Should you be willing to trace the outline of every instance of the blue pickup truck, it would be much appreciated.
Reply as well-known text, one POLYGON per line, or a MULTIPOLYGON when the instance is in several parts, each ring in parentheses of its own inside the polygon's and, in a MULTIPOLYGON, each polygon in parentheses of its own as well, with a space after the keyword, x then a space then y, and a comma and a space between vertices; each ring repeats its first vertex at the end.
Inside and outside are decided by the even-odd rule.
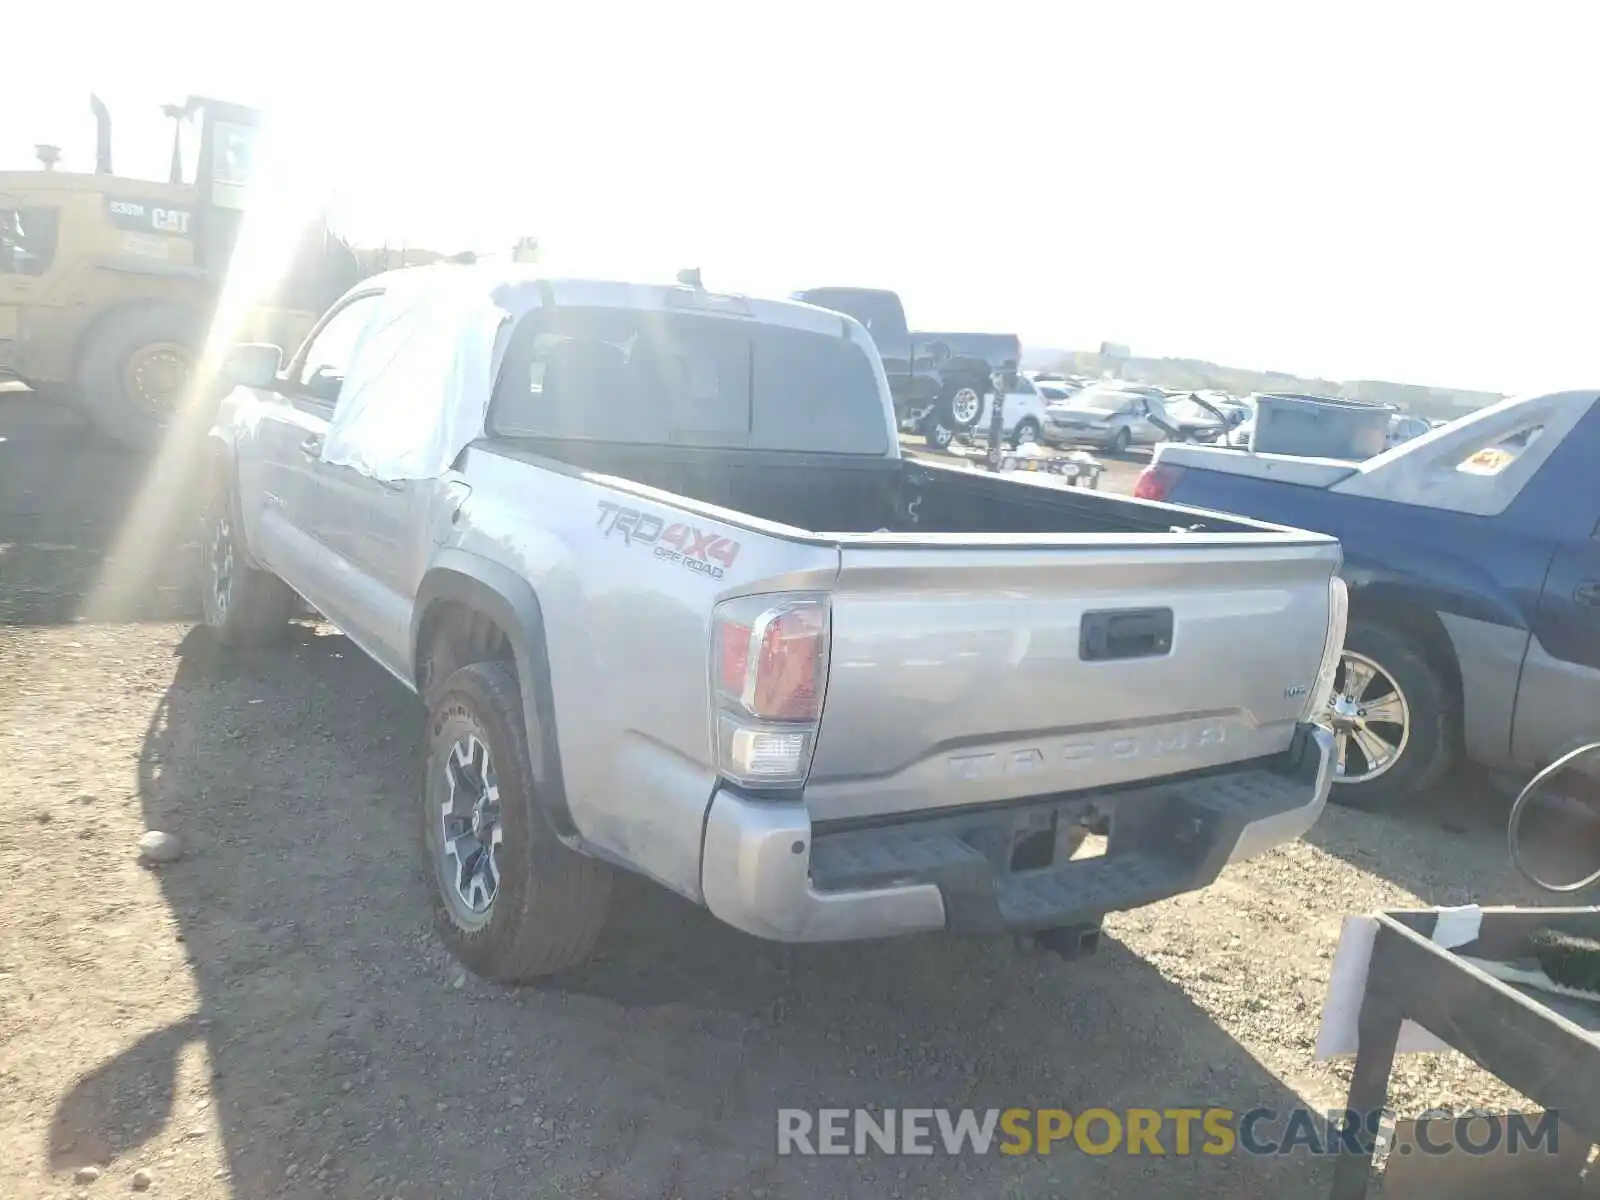
POLYGON ((1492 770, 1527 776, 1577 745, 1600 739, 1600 392, 1584 391, 1510 399, 1424 434, 1365 462, 1299 458, 1164 443, 1137 484, 1135 495, 1205 510, 1230 512, 1334 535, 1342 541, 1351 608, 1346 644, 1327 715, 1336 733, 1335 800, 1367 809, 1398 807, 1435 784, 1458 756, 1492 770))

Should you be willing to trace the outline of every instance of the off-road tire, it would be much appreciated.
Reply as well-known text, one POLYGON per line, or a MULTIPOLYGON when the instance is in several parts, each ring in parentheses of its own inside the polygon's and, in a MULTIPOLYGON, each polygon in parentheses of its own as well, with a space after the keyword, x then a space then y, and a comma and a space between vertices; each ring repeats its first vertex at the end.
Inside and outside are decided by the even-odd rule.
POLYGON ((1400 687, 1409 708, 1409 738, 1393 766, 1372 780, 1358 783, 1339 783, 1336 776, 1329 798, 1340 805, 1370 811, 1397 811, 1419 802, 1445 775, 1459 754, 1460 720, 1455 692, 1443 670, 1428 655, 1414 637, 1390 625, 1369 619, 1352 618, 1348 625, 1345 647, 1375 662, 1400 687))
POLYGON ((563 846, 541 809, 536 792, 517 677, 510 662, 475 662, 452 672, 429 710, 420 809, 422 841, 438 931, 449 952, 476 975, 503 983, 524 982, 575 967, 588 959, 604 928, 612 886, 612 868, 563 846), (485 745, 496 770, 503 837, 501 877, 485 922, 469 929, 445 898, 440 870, 443 847, 435 787, 443 784, 447 761, 458 738, 469 731, 485 745))
POLYGON ((299 611, 299 596, 275 575, 258 568, 249 561, 243 539, 237 499, 231 476, 221 471, 208 491, 199 531, 199 580, 202 621, 213 638, 226 647, 237 648, 266 644, 280 639, 287 633, 290 618, 299 611), (215 569, 218 556, 218 521, 227 520, 227 536, 231 542, 231 561, 225 599, 219 599, 215 569))
POLYGON ((954 380, 942 386, 935 411, 937 423, 957 432, 973 429, 983 414, 985 389, 968 381, 954 380), (969 419, 958 419, 954 411, 956 398, 963 391, 975 392, 978 400, 969 419))
POLYGON ((935 419, 926 428, 925 435, 925 442, 929 448, 946 452, 956 440, 956 432, 935 419))
POLYGON ((113 313, 92 331, 81 353, 76 390, 81 410, 104 435, 134 450, 150 450, 160 443, 170 423, 142 405, 126 386, 126 369, 135 352, 157 343, 170 343, 187 348, 192 363, 198 361, 204 333, 198 314, 180 304, 152 303, 129 307, 113 313))

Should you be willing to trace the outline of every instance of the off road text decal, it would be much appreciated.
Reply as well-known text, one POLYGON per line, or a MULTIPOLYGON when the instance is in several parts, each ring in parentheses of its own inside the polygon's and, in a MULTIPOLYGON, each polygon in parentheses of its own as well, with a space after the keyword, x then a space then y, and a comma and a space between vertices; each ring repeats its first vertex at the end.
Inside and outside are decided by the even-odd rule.
POLYGON ((602 499, 599 503, 598 527, 605 538, 620 537, 625 545, 651 547, 655 558, 680 565, 688 570, 720 580, 737 559, 740 544, 720 534, 707 532, 681 522, 668 523, 657 515, 602 499))

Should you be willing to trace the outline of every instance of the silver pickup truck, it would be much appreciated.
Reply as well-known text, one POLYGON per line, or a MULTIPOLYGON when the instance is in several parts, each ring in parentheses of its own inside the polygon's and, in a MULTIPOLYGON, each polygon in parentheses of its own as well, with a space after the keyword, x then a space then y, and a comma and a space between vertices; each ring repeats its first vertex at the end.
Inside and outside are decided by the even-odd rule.
POLYGON ((419 814, 442 936, 467 967, 492 979, 525 979, 582 962, 602 929, 614 869, 639 872, 760 938, 817 942, 939 930, 1023 934, 1060 951, 1091 949, 1103 915, 1206 886, 1226 863, 1301 835, 1319 816, 1329 791, 1331 736, 1309 722, 1331 687, 1345 622, 1336 539, 1194 509, 1029 484, 901 459, 885 372, 865 330, 851 318, 808 305, 715 294, 699 287, 546 279, 523 267, 418 267, 370 279, 341 299, 286 364, 276 346, 238 346, 226 361, 232 389, 212 430, 204 545, 204 622, 227 644, 268 638, 307 602, 425 702, 427 751, 419 814))

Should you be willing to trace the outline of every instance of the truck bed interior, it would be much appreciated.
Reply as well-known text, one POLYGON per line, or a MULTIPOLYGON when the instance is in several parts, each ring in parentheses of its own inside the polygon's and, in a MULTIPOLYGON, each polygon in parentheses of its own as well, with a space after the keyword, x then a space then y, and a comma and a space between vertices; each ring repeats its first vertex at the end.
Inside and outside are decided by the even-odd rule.
POLYGON ((493 450, 516 457, 553 460, 809 531, 959 533, 1167 532, 1178 526, 1219 533, 1237 533, 1262 528, 1251 521, 1207 516, 1199 523, 1170 508, 1088 490, 1044 486, 964 468, 935 466, 912 460, 830 454, 805 454, 549 439, 495 440, 493 450))

